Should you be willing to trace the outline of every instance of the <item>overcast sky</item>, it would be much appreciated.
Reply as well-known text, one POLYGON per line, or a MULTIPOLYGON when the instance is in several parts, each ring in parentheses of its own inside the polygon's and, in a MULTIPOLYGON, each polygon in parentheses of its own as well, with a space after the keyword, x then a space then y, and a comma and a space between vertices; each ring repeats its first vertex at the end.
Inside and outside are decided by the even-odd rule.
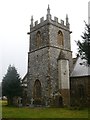
POLYGON ((18 72, 21 76, 22 77, 26 74, 27 70, 27 59, 29 47, 29 36, 27 35, 27 31, 28 33, 30 29, 29 27, 30 25, 30 21, 32 14, 34 17, 34 21, 38 20, 42 17, 44 16, 46 18, 48 3, 50 6, 52 18, 55 16, 59 18, 59 20, 61 19, 65 20, 66 16, 67 13, 68 15, 70 24, 70 28, 72 32, 71 37, 71 42, 73 54, 74 58, 77 52, 77 48, 76 44, 74 40, 80 40, 81 38, 82 33, 84 30, 84 19, 87 23, 88 19, 88 1, 90 0, 0 0, 0 50, 0 82, 7 71, 7 69, 10 64, 15 66, 17 68, 18 72))

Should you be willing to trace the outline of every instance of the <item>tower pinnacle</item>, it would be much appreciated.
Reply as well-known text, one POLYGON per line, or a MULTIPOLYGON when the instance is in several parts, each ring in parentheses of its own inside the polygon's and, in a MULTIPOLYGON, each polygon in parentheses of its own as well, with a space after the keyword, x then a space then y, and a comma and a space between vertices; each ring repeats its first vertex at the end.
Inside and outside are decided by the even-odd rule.
POLYGON ((33 16, 31 16, 31 27, 33 27, 33 16))
POLYGON ((51 19, 50 8, 48 3, 47 14, 47 19, 51 19))
POLYGON ((68 14, 66 14, 66 25, 69 29, 69 25, 68 14))
POLYGON ((48 14, 50 14, 50 8, 48 3, 47 15, 48 14))
POLYGON ((68 14, 66 14, 66 23, 68 23, 68 14))

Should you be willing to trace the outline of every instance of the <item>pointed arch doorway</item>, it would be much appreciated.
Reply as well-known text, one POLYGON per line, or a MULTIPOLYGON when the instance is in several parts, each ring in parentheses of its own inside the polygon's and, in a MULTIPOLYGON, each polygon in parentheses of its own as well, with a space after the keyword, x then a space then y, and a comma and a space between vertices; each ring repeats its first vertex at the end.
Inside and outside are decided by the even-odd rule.
POLYGON ((34 101, 34 105, 41 105, 41 82, 37 79, 34 84, 33 95, 34 101))

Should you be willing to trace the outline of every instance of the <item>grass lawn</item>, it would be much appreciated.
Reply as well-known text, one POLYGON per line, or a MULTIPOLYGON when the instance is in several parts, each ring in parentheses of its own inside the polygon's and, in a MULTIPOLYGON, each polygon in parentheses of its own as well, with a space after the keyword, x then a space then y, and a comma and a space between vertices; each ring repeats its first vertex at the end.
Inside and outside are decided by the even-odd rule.
POLYGON ((4 105, 2 107, 2 117, 5 118, 88 118, 88 109, 86 108, 87 109, 77 110, 71 110, 68 108, 36 108, 24 107, 20 108, 14 107, 9 107, 5 105, 7 103, 3 102, 4 105))

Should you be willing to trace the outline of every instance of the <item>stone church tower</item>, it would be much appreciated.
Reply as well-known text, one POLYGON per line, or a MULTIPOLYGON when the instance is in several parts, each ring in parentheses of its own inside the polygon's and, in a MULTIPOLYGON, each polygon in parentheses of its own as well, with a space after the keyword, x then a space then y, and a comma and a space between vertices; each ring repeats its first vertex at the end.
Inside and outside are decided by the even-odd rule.
POLYGON ((69 77, 72 65, 72 55, 70 43, 70 26, 68 21, 68 17, 66 14, 66 24, 62 19, 59 23, 57 17, 54 17, 54 20, 52 20, 52 17, 50 13, 50 9, 48 5, 46 19, 45 21, 43 16, 41 19, 39 24, 37 20, 34 25, 33 21, 33 17, 31 17, 30 33, 30 41, 29 46, 30 44, 28 55, 28 76, 27 80, 28 90, 28 97, 29 101, 31 101, 33 97, 34 101, 34 104, 52 105, 52 99, 54 99, 58 96, 59 96, 57 101, 58 104, 61 104, 60 98, 61 98, 64 105, 69 105, 70 99, 70 88, 69 77))

